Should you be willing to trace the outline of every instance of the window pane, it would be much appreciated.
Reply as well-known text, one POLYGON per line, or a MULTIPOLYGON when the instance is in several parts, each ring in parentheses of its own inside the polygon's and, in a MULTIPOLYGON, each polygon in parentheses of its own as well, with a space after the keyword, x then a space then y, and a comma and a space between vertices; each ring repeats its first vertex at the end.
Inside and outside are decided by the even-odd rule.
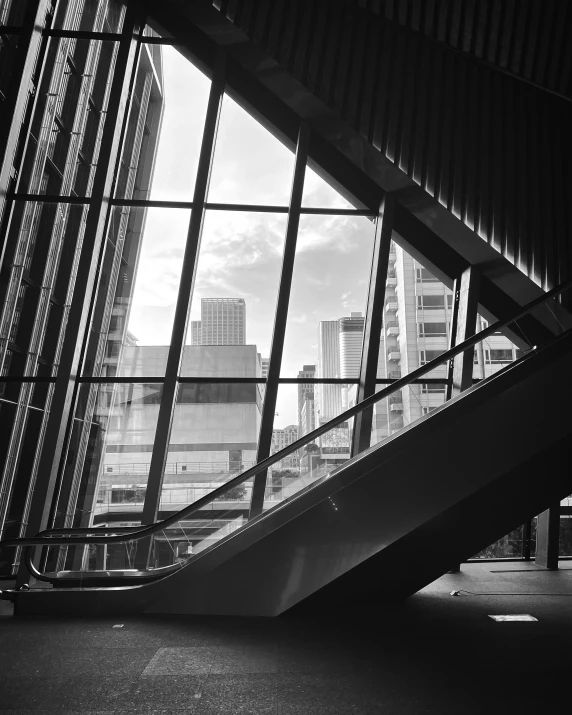
POLYGON ((50 40, 46 57, 47 68, 38 92, 39 98, 33 117, 18 191, 30 193, 90 196, 96 167, 100 158, 100 148, 110 90, 119 43, 60 38, 50 40))
POLYGON ((286 221, 283 215, 220 211, 207 211, 204 224, 186 342, 194 347, 186 347, 181 374, 188 376, 216 376, 253 377, 262 376, 262 360, 269 357, 281 267, 286 221), (199 344, 202 350, 194 349, 199 344))
POLYGON ((300 222, 281 372, 283 376, 295 377, 305 364, 316 364, 316 377, 330 378, 357 377, 363 337, 363 325, 371 267, 374 232, 374 224, 366 218, 353 216, 320 216, 302 215, 300 222), (341 360, 341 350, 345 354, 341 360))
MULTIPOLYGON (((510 339, 500 332, 495 332, 494 334, 475 345, 474 356, 474 363, 475 365, 473 374, 475 378, 483 379, 490 376, 500 370, 508 364, 519 358, 526 350, 527 346, 523 343, 519 349, 510 339)), ((478 314, 477 319, 477 333, 486 328, 490 323, 478 314)))
MULTIPOLYGON (((161 517, 178 510, 200 498, 255 464, 264 390, 260 384, 232 384, 184 383, 179 386, 176 403, 161 502, 161 517)), ((241 500, 243 488, 232 497, 241 500)))
POLYGON ((497 541, 487 547, 472 557, 474 559, 509 558, 521 558, 523 553, 523 527, 521 526, 516 529, 497 541))
POLYGON ((56 373, 75 283, 75 272, 84 232, 87 207, 80 205, 16 201, 9 234, 6 257, 0 277, 6 287, 5 300, 0 309, 0 354, 3 375, 48 375, 56 373))
POLYGON ((182 261, 191 211, 176 209, 114 207, 112 214, 106 244, 106 250, 84 374, 104 376, 162 376, 165 370, 179 285, 182 261))
MULTIPOLYGON (((405 375, 444 352, 449 347, 448 328, 452 310, 448 301, 451 291, 425 268, 396 243, 390 254, 388 288, 386 293, 385 316, 386 348, 386 367, 387 373, 391 372, 405 375)), ((430 377, 442 377, 440 372, 428 376, 430 377)))
POLYGON ((73 425, 70 448, 64 473, 65 477, 58 505, 58 522, 60 526, 103 524, 117 519, 112 515, 120 513, 136 523, 140 522, 156 428, 162 389, 161 384, 106 384, 92 385, 84 383, 81 387, 73 425), (69 515, 74 514, 73 521, 69 515))
MULTIPOLYGON (((275 454, 306 434, 340 414, 342 410, 355 404, 356 386, 339 384, 331 385, 311 385, 303 384, 280 384, 278 391, 276 412, 273 431, 271 453, 275 454), (324 402, 324 394, 328 397, 327 402, 330 406, 330 414, 322 417, 316 407, 324 402)), ((341 466, 349 459, 350 454, 353 419, 330 430, 320 437, 304 446, 301 450, 286 456, 269 470, 265 498, 264 509, 269 509, 341 466)))
POLYGON ((447 337, 447 324, 443 322, 427 322, 423 323, 418 323, 418 329, 419 337, 426 337, 430 338, 435 337, 447 337))
POLYGON ((325 208, 348 209, 354 208, 348 201, 325 180, 320 177, 310 166, 306 167, 302 201, 302 206, 309 208, 325 208))
POLYGON ((174 47, 143 44, 134 91, 116 195, 123 198, 181 201, 192 201, 211 81, 174 47))
POLYGON ((215 155, 209 191, 208 201, 216 203, 234 203, 285 206, 289 204, 294 164, 294 154, 248 113, 229 97, 224 96, 217 136, 215 155))

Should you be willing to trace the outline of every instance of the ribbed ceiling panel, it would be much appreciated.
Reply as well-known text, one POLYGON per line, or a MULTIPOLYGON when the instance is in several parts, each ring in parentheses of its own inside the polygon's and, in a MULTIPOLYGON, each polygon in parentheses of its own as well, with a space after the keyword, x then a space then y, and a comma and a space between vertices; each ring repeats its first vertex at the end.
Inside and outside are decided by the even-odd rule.
POLYGON ((434 40, 442 42, 457 50, 462 51, 525 79, 568 97, 572 97, 572 45, 569 34, 572 21, 572 4, 566 0, 347 0, 348 4, 356 6, 434 40))
POLYGON ((414 0, 349 0, 333 3, 328 0, 219 0, 213 4, 269 54, 436 199, 545 289, 553 286, 571 275, 572 181, 568 164, 571 153, 572 102, 552 92, 565 92, 570 78, 569 3, 556 1, 414 0), (551 91, 538 87, 544 83, 551 91))

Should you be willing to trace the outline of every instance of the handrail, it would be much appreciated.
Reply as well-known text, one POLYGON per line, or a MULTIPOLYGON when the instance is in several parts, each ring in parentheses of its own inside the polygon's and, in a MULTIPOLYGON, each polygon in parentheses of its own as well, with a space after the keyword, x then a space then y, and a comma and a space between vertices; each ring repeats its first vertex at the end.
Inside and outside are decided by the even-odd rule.
POLYGON ((572 280, 569 280, 531 301, 510 318, 496 322, 454 347, 378 392, 358 403, 333 419, 292 443, 280 451, 262 460, 252 467, 191 504, 162 521, 143 527, 98 528, 98 527, 55 529, 46 530, 33 537, 9 539, 0 542, 0 548, 4 547, 23 546, 27 547, 43 545, 57 546, 94 543, 99 544, 120 543, 142 539, 181 521, 233 488, 243 483, 307 444, 393 393, 421 377, 492 335, 500 329, 520 319, 532 310, 558 295, 572 286, 572 280), (94 536, 94 534, 112 533, 118 536, 94 536), (64 538, 65 533, 71 535, 64 538))

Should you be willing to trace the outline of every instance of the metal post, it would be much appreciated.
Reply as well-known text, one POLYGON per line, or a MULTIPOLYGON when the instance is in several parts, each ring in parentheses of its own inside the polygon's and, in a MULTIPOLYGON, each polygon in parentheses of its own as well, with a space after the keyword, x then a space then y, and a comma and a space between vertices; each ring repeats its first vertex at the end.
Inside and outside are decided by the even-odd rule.
MULTIPOLYGON (((393 226, 394 200, 389 194, 382 199, 377 219, 367 306, 366 311, 358 390, 357 391, 357 402, 361 402, 375 392, 381 335, 383 324, 383 313, 393 226)), ((354 426, 352 440, 351 457, 370 447, 373 416, 373 407, 360 412, 354 419, 354 426)))
MULTIPOLYGON (((101 145, 81 252, 77 267, 74 292, 52 402, 41 453, 42 473, 35 483, 26 532, 27 536, 47 528, 68 424, 73 407, 76 384, 82 353, 84 335, 87 327, 106 223, 109 203, 119 151, 123 124, 128 104, 133 74, 132 70, 136 62, 138 42, 139 11, 131 5, 127 11, 116 62, 101 145)), ((26 578, 26 568, 22 563, 19 578, 26 578)))
POLYGON ((536 548, 535 563, 540 566, 547 569, 554 570, 558 570, 559 552, 560 508, 560 504, 558 503, 538 515, 536 533, 536 548))
MULTIPOLYGON (((184 350, 187 326, 197 265, 209 183, 213 159, 220 112, 224 95, 226 68, 226 57, 223 51, 219 50, 212 79, 198 168, 191 215, 182 267, 181 276, 161 401, 142 517, 142 524, 154 523, 157 517, 169 444, 172 423, 178 386, 178 376, 184 350)), ((144 546, 140 551, 147 552, 144 546)), ((139 558, 140 566, 145 567, 139 558)))
POLYGON ((522 540, 523 538, 522 549, 522 556, 524 561, 530 561, 531 557, 531 540, 532 524, 531 520, 527 520, 523 525, 522 540))
MULTIPOLYGON (((451 348, 459 344, 475 334, 478 303, 479 280, 480 276, 476 269, 471 266, 464 271, 459 280, 455 282, 455 299, 453 318, 451 329, 451 348)), ((447 389, 447 400, 472 386, 473 363, 474 347, 457 356, 450 362, 447 389)))
MULTIPOLYGON (((477 314, 479 283, 480 275, 474 267, 470 265, 454 283, 454 293, 453 314, 450 329, 450 335, 449 350, 475 334, 477 314)), ((465 351, 451 360, 449 364, 446 393, 446 401, 472 386, 474 348, 465 351)), ((449 569, 449 573, 455 573, 460 571, 460 564, 449 569)))
MULTIPOLYGON (((305 173, 310 135, 310 128, 306 123, 302 123, 299 129, 294 172, 285 240, 284 254, 276 312, 263 410, 258 444, 257 461, 264 459, 270 455, 273 427, 284 342, 295 255, 305 173)), ((262 513, 267 476, 267 471, 265 470, 256 475, 253 486, 249 519, 262 513)))
MULTIPOLYGON (((20 135, 23 128, 22 121, 29 100, 35 90, 32 81, 42 41, 42 31, 45 25, 50 4, 49 0, 31 0, 27 8, 18 42, 17 55, 11 74, 11 82, 5 101, 1 103, 0 144, 0 220, 3 215, 10 184, 15 177, 13 171, 20 135)), ((5 242, 0 257, 0 267, 4 257, 5 242)))

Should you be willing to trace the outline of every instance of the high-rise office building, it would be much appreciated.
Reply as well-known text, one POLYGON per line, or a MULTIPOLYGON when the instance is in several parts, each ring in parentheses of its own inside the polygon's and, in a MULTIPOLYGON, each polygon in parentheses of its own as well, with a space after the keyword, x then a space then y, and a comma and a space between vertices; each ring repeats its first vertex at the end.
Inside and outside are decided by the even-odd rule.
MULTIPOLYGON (((22 171, 14 173, 12 189, 30 194, 74 197, 76 201, 48 202, 15 202, 11 210, 0 279, 0 363, 2 376, 27 375, 46 379, 58 374, 66 331, 78 289, 76 281, 80 258, 94 225, 93 207, 76 199, 93 195, 99 164, 103 164, 101 151, 109 116, 110 91, 119 58, 119 43, 69 37, 48 42, 41 75, 35 76, 35 99, 27 105, 33 112, 20 137, 23 154, 22 171)), ((126 329, 148 209, 115 205, 110 211, 103 244, 104 258, 93 306, 97 329, 91 331, 85 344, 84 373, 98 377, 117 377, 125 348, 137 341, 126 329)), ((31 508, 25 489, 33 490, 38 473, 38 453, 48 422, 54 391, 53 381, 34 389, 34 384, 0 384, 0 395, 3 400, 4 446, 0 453, 3 470, 0 493, 0 527, 4 537, 20 535, 31 508), (26 487, 18 492, 14 486, 25 475, 26 487)), ((114 182, 114 196, 128 201, 148 198, 164 105, 162 48, 156 44, 142 47, 134 74, 128 114, 114 182)), ((122 3, 103 1, 88 3, 58 3, 54 26, 108 33, 120 33, 126 10, 122 3)), ((79 466, 101 436, 91 423, 99 404, 112 401, 113 386, 83 385, 79 399, 84 417, 74 422, 70 437, 79 466)), ((80 495, 82 475, 93 486, 93 480, 78 467, 68 470, 69 481, 63 496, 68 499, 68 509, 60 524, 71 525, 68 515, 84 497, 80 495)), ((113 418, 109 408, 104 423, 113 418)))
MULTIPOLYGON (((392 244, 389 259, 389 268, 385 296, 384 343, 380 346, 378 377, 397 378, 436 358, 449 348, 453 303, 453 293, 401 247, 392 244)), ((375 406, 374 441, 377 442, 437 408, 445 400, 445 383, 439 384, 411 385, 375 406)), ((499 333, 476 345, 473 377, 482 379, 491 375, 518 357, 521 353, 508 338, 499 333)), ((436 379, 447 378, 447 367, 442 365, 431 372, 428 377, 436 379)), ((477 316, 477 333, 488 324, 482 317, 477 316)))
POLYGON ((201 322, 194 321, 191 330, 192 344, 213 345, 246 345, 246 334, 245 325, 246 321, 245 300, 241 298, 201 298, 201 322), (200 343, 194 343, 194 338, 199 336, 199 325, 200 327, 200 343))
POLYGON ((201 326, 201 321, 190 321, 191 341, 191 345, 202 345, 201 326))
MULTIPOLYGON (((314 400, 314 384, 310 383, 302 383, 298 385, 298 424, 302 427, 302 411, 304 407, 304 403, 308 399, 314 400)), ((298 372, 298 379, 307 378, 314 378, 316 375, 316 365, 303 365, 302 370, 298 372)), ((301 434, 304 434, 311 430, 301 431, 301 434)))
POLYGON ((316 429, 315 408, 315 400, 313 395, 305 395, 304 401, 300 415, 299 428, 301 437, 316 429))
MULTIPOLYGON (((272 440, 271 453, 273 454, 285 448, 297 440, 299 436, 299 429, 298 425, 289 425, 284 428, 280 428, 272 430, 272 440)), ((296 451, 289 455, 276 464, 275 468, 280 468, 299 469, 299 457, 296 451)))
MULTIPOLYGON (((316 365, 316 378, 339 378, 340 367, 339 358, 339 324, 337 320, 331 321, 321 321, 318 326, 318 353, 316 365)), ((330 385, 316 384, 315 389, 316 411, 316 420, 318 424, 326 422, 339 414, 341 410, 341 392, 340 385, 330 385)))
MULTIPOLYGON (((352 312, 350 317, 343 317, 338 320, 338 327, 340 377, 345 378, 354 379, 359 377, 363 338, 364 324, 365 320, 361 312, 352 312)), ((348 409, 350 388, 346 386, 341 386, 341 393, 342 411, 348 409)))

